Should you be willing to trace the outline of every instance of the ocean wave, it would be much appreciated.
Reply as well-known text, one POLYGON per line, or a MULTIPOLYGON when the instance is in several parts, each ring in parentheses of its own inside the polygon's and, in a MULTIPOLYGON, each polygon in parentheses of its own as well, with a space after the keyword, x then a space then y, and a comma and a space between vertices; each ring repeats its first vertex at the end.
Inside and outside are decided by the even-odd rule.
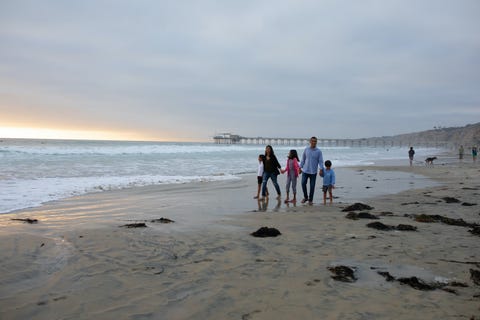
POLYGON ((25 180, 0 180, 0 213, 6 213, 27 208, 36 207, 48 202, 91 193, 117 190, 155 185, 174 184, 180 184, 234 180, 241 179, 234 175, 220 174, 209 176, 143 176, 121 177, 80 177, 58 178, 44 178, 25 180), (29 196, 18 197, 19 193, 29 196))
POLYGON ((201 144, 137 144, 133 145, 125 144, 94 145, 86 144, 77 144, 73 143, 62 145, 39 145, 23 146, 13 145, 0 147, 0 153, 7 154, 15 154, 50 155, 121 155, 176 154, 193 154, 197 153, 201 154, 216 153, 246 152, 251 151, 263 150, 262 146, 227 145, 201 144))

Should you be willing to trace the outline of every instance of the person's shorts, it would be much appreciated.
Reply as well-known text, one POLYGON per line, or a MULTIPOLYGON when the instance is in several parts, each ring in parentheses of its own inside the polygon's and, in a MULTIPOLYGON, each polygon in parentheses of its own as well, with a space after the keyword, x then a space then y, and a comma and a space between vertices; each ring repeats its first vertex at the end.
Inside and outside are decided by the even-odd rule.
POLYGON ((326 193, 328 191, 332 191, 332 185, 324 185, 322 188, 323 193, 326 193))
POLYGON ((257 176, 257 179, 258 185, 261 185, 263 181, 263 177, 261 176, 257 176))

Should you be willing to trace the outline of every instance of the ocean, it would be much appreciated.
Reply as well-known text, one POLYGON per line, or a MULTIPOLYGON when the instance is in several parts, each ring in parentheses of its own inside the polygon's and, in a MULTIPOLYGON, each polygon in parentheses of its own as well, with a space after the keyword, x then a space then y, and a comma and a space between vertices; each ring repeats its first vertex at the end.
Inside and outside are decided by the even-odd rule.
MULTIPOLYGON (((221 145, 210 143, 186 143, 107 141, 55 140, 3 139, 0 143, 0 214, 22 209, 39 206, 47 202, 89 193, 160 184, 173 184, 240 179, 241 174, 256 173, 259 154, 264 153, 264 145, 221 145)), ((360 166, 371 165, 378 161, 395 160, 404 160, 408 166, 408 149, 395 147, 390 148, 358 147, 331 147, 319 145, 323 153, 324 160, 330 159, 333 163, 333 167, 360 166)), ((305 146, 272 146, 282 166, 284 165, 289 149, 296 149, 300 157, 305 146)), ((442 150, 426 149, 416 149, 416 158, 420 159, 433 154, 438 154, 442 150)))

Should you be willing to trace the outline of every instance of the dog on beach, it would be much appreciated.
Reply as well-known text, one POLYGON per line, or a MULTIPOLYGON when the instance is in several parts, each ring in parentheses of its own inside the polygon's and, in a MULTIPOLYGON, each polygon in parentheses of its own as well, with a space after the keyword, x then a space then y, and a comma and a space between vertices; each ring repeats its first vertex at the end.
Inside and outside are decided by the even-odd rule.
POLYGON ((433 161, 437 159, 437 157, 430 157, 426 158, 425 162, 427 166, 433 166, 433 161))

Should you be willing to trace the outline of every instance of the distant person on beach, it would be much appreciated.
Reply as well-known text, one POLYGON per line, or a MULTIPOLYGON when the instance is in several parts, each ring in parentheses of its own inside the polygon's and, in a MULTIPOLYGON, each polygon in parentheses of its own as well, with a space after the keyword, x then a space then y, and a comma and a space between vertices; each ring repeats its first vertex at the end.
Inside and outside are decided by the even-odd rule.
POLYGON ((287 162, 285 169, 281 170, 281 173, 287 173, 286 184, 286 196, 285 203, 292 202, 296 202, 297 184, 297 179, 299 175, 300 169, 299 164, 299 160, 297 152, 295 149, 289 151, 287 162), (289 197, 290 185, 293 193, 293 198, 290 202, 289 197))
POLYGON ((477 162, 476 161, 477 156, 478 152, 477 148, 478 147, 474 146, 472 148, 472 153, 473 163, 477 162))
POLYGON ((267 145, 265 151, 264 171, 263 175, 262 188, 262 199, 266 198, 267 192, 267 183, 270 177, 277 193, 277 199, 280 199, 281 195, 280 188, 277 181, 277 177, 280 173, 279 169, 281 169, 281 165, 279 164, 278 160, 275 155, 273 149, 271 145, 267 145))
POLYGON ((301 183, 304 196, 302 203, 309 202, 309 204, 313 204, 313 198, 315 189, 316 177, 318 168, 320 168, 319 174, 322 175, 324 167, 323 160, 323 156, 321 150, 317 146, 317 138, 313 136, 310 140, 310 146, 305 149, 302 155, 300 166, 302 174, 302 179, 301 183), (307 183, 310 179, 310 189, 308 194, 307 192, 307 183))
POLYGON ((462 144, 459 149, 459 159, 462 160, 464 155, 464 149, 462 144))
POLYGON ((327 192, 329 193, 330 203, 331 205, 333 202, 333 191, 332 191, 335 187, 335 173, 333 169, 331 168, 332 164, 330 160, 326 160, 328 161, 325 161, 325 169, 323 172, 323 189, 322 187, 323 195, 323 202, 326 206, 327 192))
MULTIPOLYGON (((254 199, 258 199, 259 198, 262 186, 263 180, 264 166, 265 156, 264 154, 260 154, 258 157, 258 163, 257 178, 257 182, 258 186, 257 189, 257 193, 254 199)), ((267 188, 266 193, 268 196, 268 190, 267 188)))
POLYGON ((410 166, 414 165, 413 164, 413 161, 415 152, 413 148, 414 147, 410 147, 410 149, 408 153, 410 162, 410 166))

